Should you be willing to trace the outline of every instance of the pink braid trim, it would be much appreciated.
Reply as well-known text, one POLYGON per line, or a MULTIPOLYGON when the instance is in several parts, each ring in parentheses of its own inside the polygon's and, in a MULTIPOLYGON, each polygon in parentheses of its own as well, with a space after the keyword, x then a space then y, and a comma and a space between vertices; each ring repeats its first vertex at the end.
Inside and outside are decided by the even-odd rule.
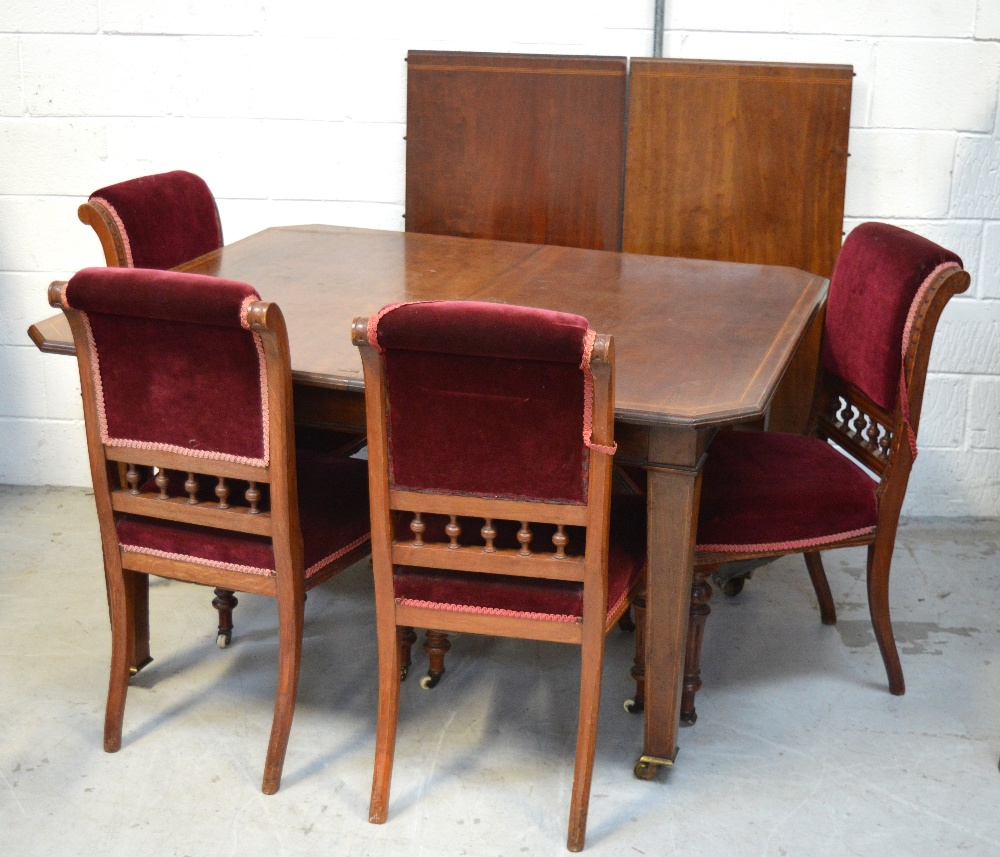
POLYGON ((68 283, 64 283, 60 291, 60 305, 66 310, 71 310, 72 308, 69 303, 67 295, 68 287, 68 283))
POLYGON ((961 267, 955 262, 945 262, 935 268, 922 283, 915 295, 911 304, 904 327, 901 346, 902 350, 902 359, 899 386, 900 403, 904 425, 906 430, 913 460, 915 461, 918 455, 916 436, 910 421, 910 408, 905 376, 905 360, 912 331, 919 305, 934 279, 943 272, 952 269, 957 270, 961 267))
POLYGON ((250 330, 250 326, 248 316, 250 305, 260 300, 259 296, 255 294, 253 295, 248 295, 242 302, 239 314, 240 322, 241 326, 246 330, 250 330))
POLYGON ((379 310, 377 313, 369 317, 367 329, 368 339, 369 344, 380 354, 384 353, 383 348, 379 345, 377 337, 378 333, 378 325, 381 319, 390 312, 403 306, 422 302, 416 301, 408 301, 388 305, 379 310))
POLYGON ((134 267, 134 263, 128 235, 125 226, 114 207, 105 199, 98 197, 91 197, 89 202, 96 202, 103 206, 108 214, 116 225, 119 231, 122 241, 125 253, 127 267, 134 267))
POLYGON ((611 446, 595 444, 591 442, 593 421, 594 380, 591 365, 591 357, 597 333, 589 327, 583 339, 583 353, 580 367, 584 375, 584 405, 583 428, 583 439, 585 446, 593 450, 610 455, 614 455, 617 449, 617 443, 611 446))
MULTIPOLYGON (((167 559, 181 561, 261 576, 276 576, 275 570, 222 562, 195 556, 168 552, 144 547, 121 544, 122 550, 167 559)), ((320 569, 363 544, 371 538, 369 533, 343 548, 329 555, 306 570, 304 575, 307 579, 320 569)))
POLYGON ((139 546, 120 544, 122 550, 171 560, 182 561, 219 568, 227 570, 263 576, 275 576, 275 569, 265 569, 206 559, 190 555, 173 553, 139 546))
POLYGON ((481 615, 491 615, 559 622, 574 623, 581 621, 580 617, 570 615, 529 612, 486 607, 478 607, 466 605, 441 603, 430 601, 405 598, 396 599, 395 603, 420 608, 427 608, 451 612, 467 613, 481 615))
POLYGON ((796 551, 807 548, 821 546, 857 537, 873 534, 877 530, 875 526, 855 530, 832 535, 784 542, 748 544, 696 544, 696 551, 727 553, 786 551, 796 551))
POLYGON ((100 436, 102 444, 118 448, 151 450, 173 452, 196 458, 231 462, 253 466, 269 466, 269 413, 264 355, 259 335, 254 334, 260 368, 262 391, 263 439, 265 453, 263 458, 239 456, 208 450, 196 450, 178 445, 109 437, 99 358, 88 314, 80 311, 86 329, 92 368, 92 379, 94 384, 100 436))

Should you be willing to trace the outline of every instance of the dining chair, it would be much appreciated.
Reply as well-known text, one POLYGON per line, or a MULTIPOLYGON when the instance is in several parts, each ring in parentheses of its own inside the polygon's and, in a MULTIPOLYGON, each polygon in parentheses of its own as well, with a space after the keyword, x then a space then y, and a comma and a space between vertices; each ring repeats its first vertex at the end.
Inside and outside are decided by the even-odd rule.
POLYGON ((112 651, 104 734, 105 751, 120 749, 133 640, 148 623, 148 575, 274 597, 278 615, 278 676, 273 719, 263 778, 263 792, 277 792, 294 710, 300 664, 306 591, 367 554, 369 541, 367 467, 363 461, 295 450, 288 337, 281 310, 244 283, 184 273, 110 267, 86 269, 49 287, 49 303, 63 309, 71 327, 79 363, 86 432, 111 611, 112 651))
POLYGON ((223 243, 222 228, 214 196, 202 178, 189 172, 178 170, 136 178, 96 190, 78 210, 79 219, 94 229, 100 240, 108 266, 162 269, 170 269, 221 247, 223 243))
POLYGON ((951 297, 968 289, 970 279, 957 255, 909 231, 883 223, 864 223, 849 233, 833 273, 824 325, 820 370, 807 435, 735 431, 718 433, 709 448, 702 479, 681 718, 690 724, 696 720, 695 695, 701 686, 700 655, 711 590, 707 579, 721 562, 803 553, 824 624, 836 623, 835 606, 819 553, 826 549, 867 545, 867 592, 872 623, 893 695, 904 694, 905 684, 890 620, 889 573, 900 511, 917 449, 916 441, 929 356, 939 316, 951 297))
POLYGON ((365 379, 379 667, 379 704, 370 821, 381 824, 387 817, 400 696, 401 638, 414 627, 570 643, 581 646, 580 703, 568 839, 570 851, 583 848, 596 738, 605 634, 625 612, 642 576, 646 553, 644 499, 635 495, 611 511, 614 357, 611 337, 594 334, 581 316, 509 305, 446 301, 394 305, 354 322, 353 341, 360 347, 365 379))

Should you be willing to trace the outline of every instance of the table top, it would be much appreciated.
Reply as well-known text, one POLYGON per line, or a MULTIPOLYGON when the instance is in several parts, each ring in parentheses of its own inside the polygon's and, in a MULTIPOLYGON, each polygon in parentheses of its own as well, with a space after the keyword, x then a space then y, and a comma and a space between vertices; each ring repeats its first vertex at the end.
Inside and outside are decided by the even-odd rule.
MULTIPOLYGON (((787 267, 708 261, 320 225, 269 228, 181 266, 181 270, 246 281, 265 299, 279 303, 288 322, 294 379, 299 383, 344 390, 363 391, 360 358, 349 337, 353 317, 370 315, 388 303, 433 299, 471 299, 526 305, 581 314, 595 331, 614 335, 616 354, 616 417, 623 422, 693 428, 733 423, 761 416, 804 332, 826 297, 826 279, 787 267)), ((61 314, 33 325, 28 334, 44 352, 73 353, 68 325, 61 314)))

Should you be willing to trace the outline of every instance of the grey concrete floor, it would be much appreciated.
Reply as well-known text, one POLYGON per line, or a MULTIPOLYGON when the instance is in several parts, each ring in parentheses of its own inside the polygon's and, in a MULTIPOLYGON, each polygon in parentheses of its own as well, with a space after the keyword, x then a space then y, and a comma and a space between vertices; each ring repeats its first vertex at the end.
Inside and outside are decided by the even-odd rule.
MULTIPOLYGON (((309 596, 299 699, 280 793, 269 797, 259 792, 275 679, 276 615, 269 599, 241 595, 233 646, 217 650, 210 590, 164 580, 151 585, 153 664, 137 676, 129 693, 122 751, 109 756, 100 749, 110 641, 93 498, 79 489, 0 488, 0 853, 7 855, 178 855, 560 855, 564 852, 576 717, 578 664, 574 647, 463 636, 455 639, 445 679, 434 691, 421 690, 414 675, 404 686, 389 823, 377 827, 367 822, 375 718, 376 660, 369 570, 363 562, 309 596)), ((821 626, 802 559, 786 558, 763 570, 732 600, 716 592, 706 637, 699 723, 680 732, 678 764, 650 783, 633 779, 632 766, 641 745, 642 719, 623 710, 633 640, 617 630, 610 635, 586 851, 594 855, 877 855, 1000 854, 1000 523, 995 520, 905 520, 898 537, 892 588, 895 626, 908 688, 905 697, 891 697, 867 618, 862 549, 830 552, 825 561, 841 619, 835 628, 821 626)))

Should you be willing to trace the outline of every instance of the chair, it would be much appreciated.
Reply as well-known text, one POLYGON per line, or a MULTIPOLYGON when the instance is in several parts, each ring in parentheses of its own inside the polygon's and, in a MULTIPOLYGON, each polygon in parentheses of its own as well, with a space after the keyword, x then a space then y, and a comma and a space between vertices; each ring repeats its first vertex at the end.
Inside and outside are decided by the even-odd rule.
POLYGON ((79 219, 93 228, 100 239, 108 266, 162 269, 170 269, 221 247, 223 243, 222 229, 214 197, 204 180, 190 172, 174 171, 137 178, 105 187, 94 192, 78 210, 79 219))
POLYGON ((133 641, 148 625, 146 594, 149 575, 275 597, 279 630, 277 692, 262 787, 269 795, 278 789, 294 709, 301 652, 305 592, 368 553, 369 530, 366 464, 354 459, 295 452, 288 339, 282 312, 244 283, 181 273, 111 267, 84 269, 67 282, 50 285, 50 303, 63 309, 71 326, 79 362, 87 439, 111 610, 112 654, 104 734, 105 751, 120 749, 133 641))
POLYGON ((379 665, 379 708, 370 821, 386 821, 399 705, 403 637, 414 627, 573 643, 581 646, 580 708, 568 840, 570 851, 583 847, 597 727, 605 634, 627 610, 645 565, 645 499, 636 495, 609 512, 613 421, 613 351, 610 337, 595 335, 580 316, 507 305, 447 301, 389 306, 370 319, 355 319, 353 337, 361 352, 365 378, 379 665))
POLYGON ((951 296, 967 290, 970 280, 957 255, 905 230, 887 224, 865 223, 854 229, 846 239, 831 282, 822 343, 820 372, 808 436, 738 431, 719 433, 710 446, 703 474, 681 717, 690 724, 696 720, 694 697, 700 686, 700 653, 711 590, 706 580, 720 562, 804 553, 824 624, 834 624, 837 616, 819 551, 866 544, 869 609, 892 695, 904 694, 904 679, 893 636, 889 607, 889 572, 899 515, 913 461, 928 361, 937 320, 951 296))

